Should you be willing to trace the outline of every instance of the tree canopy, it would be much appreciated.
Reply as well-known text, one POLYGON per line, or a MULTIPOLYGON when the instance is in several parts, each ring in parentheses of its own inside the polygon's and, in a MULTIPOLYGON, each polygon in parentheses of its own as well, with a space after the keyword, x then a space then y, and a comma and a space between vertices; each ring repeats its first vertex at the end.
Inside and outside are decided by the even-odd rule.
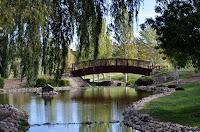
POLYGON ((27 84, 31 86, 38 75, 39 67, 42 64, 42 73, 49 74, 55 73, 55 78, 60 78, 66 65, 65 62, 69 44, 71 43, 73 36, 76 33, 80 42, 79 47, 80 53, 83 51, 88 53, 89 47, 93 47, 94 51, 94 55, 93 59, 97 59, 99 48, 99 38, 102 28, 102 21, 107 14, 111 14, 113 22, 112 26, 116 27, 115 23, 124 17, 124 12, 128 10, 129 21, 131 24, 137 16, 140 5, 143 0, 113 0, 109 1, 103 0, 37 0, 33 1, 27 0, 0 0, 0 16, 1 14, 0 25, 1 34, 0 43, 0 59, 1 63, 0 68, 0 73, 2 77, 7 78, 11 67, 13 72, 16 72, 14 62, 20 62, 20 78, 27 77, 28 82, 27 84))
POLYGON ((160 50, 174 63, 180 67, 183 67, 191 65, 199 69, 200 67, 200 57, 199 59, 200 53, 200 1, 198 0, 189 0, 181 1, 173 0, 168 3, 163 4, 166 6, 157 6, 155 10, 155 11, 161 15, 157 16, 155 20, 151 19, 147 19, 146 23, 150 24, 153 28, 157 30, 157 34, 159 35, 158 39, 161 43, 159 45, 160 50))

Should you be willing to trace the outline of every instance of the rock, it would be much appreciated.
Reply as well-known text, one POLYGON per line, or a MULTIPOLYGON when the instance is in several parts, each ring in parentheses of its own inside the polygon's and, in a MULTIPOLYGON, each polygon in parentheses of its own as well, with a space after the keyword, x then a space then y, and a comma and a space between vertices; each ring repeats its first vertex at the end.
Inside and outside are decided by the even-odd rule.
POLYGON ((15 108, 9 105, 0 105, 0 132, 20 132, 28 130, 28 129, 30 126, 28 123, 28 118, 27 113, 22 112, 22 111, 15 108), (20 129, 22 128, 26 128, 24 130, 20 129))
POLYGON ((83 124, 85 124, 90 125, 94 122, 88 121, 80 123, 83 124))
POLYGON ((45 123, 42 125, 52 125, 49 123, 45 123))
POLYGON ((95 123, 100 123, 97 121, 95 121, 95 123))
POLYGON ((111 123, 117 123, 121 121, 116 120, 112 120, 108 122, 111 123))
POLYGON ((86 121, 84 124, 90 125, 94 122, 89 121, 86 121))
POLYGON ((104 124, 104 121, 101 121, 100 124, 104 124))

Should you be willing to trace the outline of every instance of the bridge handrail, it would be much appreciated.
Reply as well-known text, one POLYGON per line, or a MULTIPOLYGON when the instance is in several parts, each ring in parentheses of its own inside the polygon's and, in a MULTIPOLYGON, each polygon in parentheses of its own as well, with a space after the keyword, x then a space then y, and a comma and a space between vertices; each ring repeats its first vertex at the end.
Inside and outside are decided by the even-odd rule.
POLYGON ((95 62, 92 60, 85 61, 81 62, 73 63, 72 66, 72 71, 75 71, 76 70, 89 68, 94 66, 94 63, 96 67, 97 66, 132 66, 137 67, 148 68, 149 64, 150 66, 150 61, 143 60, 131 59, 115 58, 112 58, 108 59, 99 59, 95 61, 97 62, 93 63, 95 62))

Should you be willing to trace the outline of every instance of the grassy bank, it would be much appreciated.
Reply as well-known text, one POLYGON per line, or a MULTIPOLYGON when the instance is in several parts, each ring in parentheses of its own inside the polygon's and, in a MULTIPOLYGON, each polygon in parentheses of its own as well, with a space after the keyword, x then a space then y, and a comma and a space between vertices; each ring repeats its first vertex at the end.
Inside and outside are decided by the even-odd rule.
POLYGON ((179 87, 184 87, 185 89, 185 91, 178 91, 168 96, 156 99, 146 104, 143 110, 140 110, 141 113, 147 113, 151 115, 152 117, 160 119, 162 121, 168 121, 172 122, 177 123, 188 126, 196 126, 200 127, 200 83, 196 84, 191 84, 183 85, 179 85, 179 87))

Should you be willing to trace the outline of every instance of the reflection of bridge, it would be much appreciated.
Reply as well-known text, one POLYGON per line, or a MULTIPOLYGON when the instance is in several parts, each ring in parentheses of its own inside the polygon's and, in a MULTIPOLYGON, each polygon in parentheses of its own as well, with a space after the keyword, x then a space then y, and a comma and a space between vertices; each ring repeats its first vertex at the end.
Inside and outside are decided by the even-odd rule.
POLYGON ((130 73, 146 75, 150 75, 150 72, 152 72, 152 69, 149 68, 150 62, 150 61, 139 60, 133 59, 111 58, 113 59, 99 59, 94 62, 93 60, 85 61, 77 63, 72 64, 72 72, 73 76, 82 76, 92 74, 108 73, 113 72, 130 73))

